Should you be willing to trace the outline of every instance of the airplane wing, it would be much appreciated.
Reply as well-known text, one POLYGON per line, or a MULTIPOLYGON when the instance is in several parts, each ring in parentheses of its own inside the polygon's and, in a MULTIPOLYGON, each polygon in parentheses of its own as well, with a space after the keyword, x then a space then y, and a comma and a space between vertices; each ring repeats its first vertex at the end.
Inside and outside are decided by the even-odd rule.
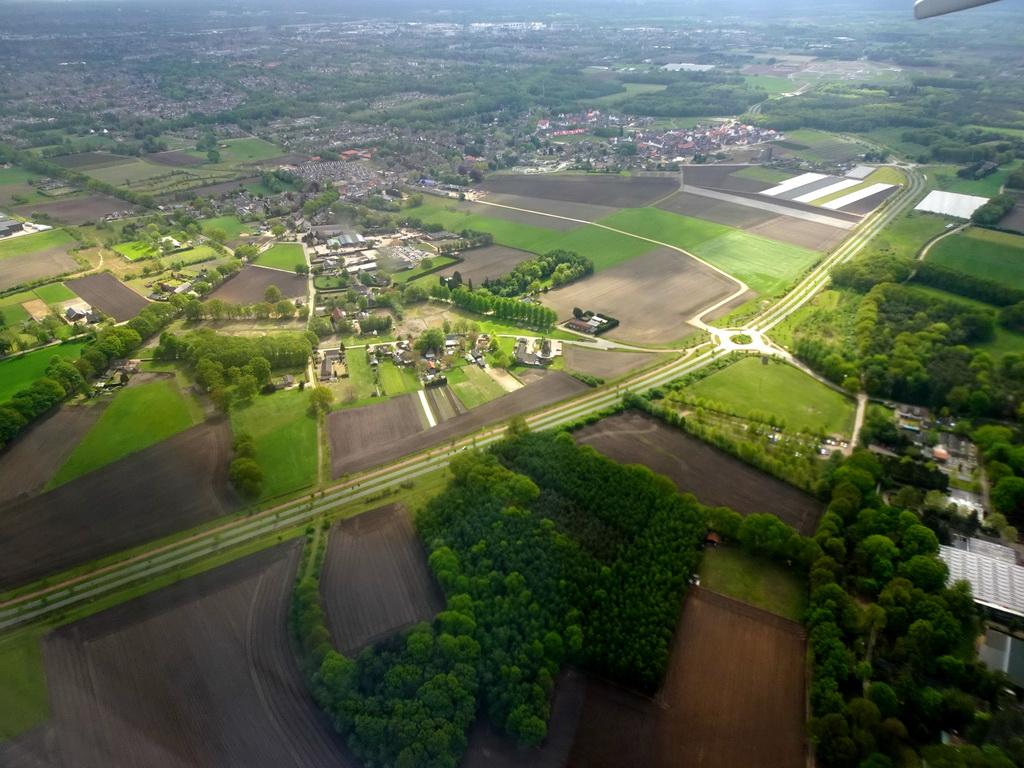
POLYGON ((916 0, 914 10, 916 19, 922 19, 950 13, 991 3, 998 0, 916 0))

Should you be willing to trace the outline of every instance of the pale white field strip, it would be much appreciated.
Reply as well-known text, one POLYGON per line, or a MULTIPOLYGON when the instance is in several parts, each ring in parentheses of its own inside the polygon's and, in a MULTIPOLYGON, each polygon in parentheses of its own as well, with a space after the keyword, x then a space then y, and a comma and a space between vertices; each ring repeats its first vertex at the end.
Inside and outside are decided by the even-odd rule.
POLYGON ((426 397, 425 390, 421 389, 417 392, 424 412, 431 428, 436 426, 437 422, 433 414, 426 397))
POLYGON ((847 205, 857 202, 880 192, 891 188, 896 185, 880 183, 876 183, 821 205, 820 207, 833 210, 837 210, 847 205))
POLYGON ((918 210, 947 215, 963 219, 969 219, 975 210, 988 202, 988 198, 977 196, 934 190, 927 195, 914 209, 918 210))
POLYGON ((827 178, 827 174, 811 173, 806 173, 799 176, 784 181, 776 186, 760 192, 760 194, 768 196, 775 196, 813 182, 827 178))
POLYGON ((794 202, 808 203, 856 185, 861 182, 855 179, 843 179, 833 184, 823 188, 815 190, 797 197, 793 198, 794 202))
POLYGON ((852 229, 856 224, 855 222, 843 220, 824 214, 819 214, 777 204, 770 201, 742 197, 719 191, 687 186, 685 191, 690 194, 737 204, 774 214, 826 225, 846 230, 852 229))

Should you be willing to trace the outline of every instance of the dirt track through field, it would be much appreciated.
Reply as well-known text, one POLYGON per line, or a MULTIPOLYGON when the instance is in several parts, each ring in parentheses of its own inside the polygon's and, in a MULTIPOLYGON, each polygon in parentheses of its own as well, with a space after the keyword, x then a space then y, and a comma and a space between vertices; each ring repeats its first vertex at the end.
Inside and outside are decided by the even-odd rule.
POLYGON ((67 252, 70 244, 46 249, 0 260, 0 290, 12 287, 21 283, 80 269, 77 263, 67 252))
POLYGON ((230 427, 225 419, 201 424, 40 495, 5 505, 0 511, 0 527, 5 533, 0 539, 0 590, 5 590, 221 517, 239 507, 239 500, 228 482, 227 469, 232 456, 230 427))
POLYGON ((249 556, 62 628, 44 637, 43 650, 52 714, 52 765, 68 768, 297 768, 358 767, 308 693, 296 667, 289 641, 286 616, 292 582, 301 549, 296 541, 249 556))
POLYGON ((574 434, 577 443, 588 444, 617 462, 641 464, 655 472, 668 476, 682 493, 692 493, 706 506, 728 506, 743 515, 754 513, 773 513, 804 536, 812 534, 823 511, 821 504, 809 495, 639 411, 630 410, 577 430, 574 434))
POLYGON ((119 322, 128 320, 139 314, 150 302, 123 283, 110 273, 97 273, 66 282, 67 287, 96 309, 119 322))
MULTIPOLYGON (((359 452, 342 453, 334 448, 336 441, 348 440, 339 430, 352 426, 345 419, 339 420, 337 414, 344 414, 346 410, 334 411, 329 417, 332 477, 337 478, 345 474, 369 469, 444 442, 455 439, 485 426, 499 422, 516 414, 526 413, 588 390, 587 385, 560 371, 539 371, 540 378, 537 382, 440 423, 435 427, 398 439, 389 440, 376 433, 372 426, 376 417, 368 412, 364 417, 371 435, 366 440, 366 449, 359 452)), ((364 407, 368 409, 380 407, 376 405, 364 407)))
POLYGON ((668 344, 695 330, 686 323, 703 309, 733 294, 737 288, 733 281, 683 253, 669 248, 660 248, 561 288, 553 290, 543 296, 542 303, 556 311, 560 320, 571 319, 573 307, 577 307, 614 317, 620 321, 620 325, 605 334, 608 338, 636 344, 668 344))
POLYGON ((335 649, 351 657, 367 646, 423 621, 430 622, 444 607, 443 595, 429 568, 425 549, 404 506, 391 504, 339 522, 331 528, 320 584, 328 624, 335 649))

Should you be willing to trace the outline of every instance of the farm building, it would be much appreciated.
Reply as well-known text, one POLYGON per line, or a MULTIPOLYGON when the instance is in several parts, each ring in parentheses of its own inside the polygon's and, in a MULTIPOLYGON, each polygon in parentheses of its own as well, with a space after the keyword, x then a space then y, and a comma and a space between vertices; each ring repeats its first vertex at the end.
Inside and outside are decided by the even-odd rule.
POLYGON ((23 227, 22 222, 6 217, 0 215, 0 237, 6 237, 16 233, 22 231, 23 227))
POLYGON ((941 545, 939 555, 949 568, 949 583, 964 580, 970 582, 976 603, 999 615, 1024 618, 1024 567, 1017 565, 1015 552, 1012 548, 973 538, 958 537, 952 546, 941 545))

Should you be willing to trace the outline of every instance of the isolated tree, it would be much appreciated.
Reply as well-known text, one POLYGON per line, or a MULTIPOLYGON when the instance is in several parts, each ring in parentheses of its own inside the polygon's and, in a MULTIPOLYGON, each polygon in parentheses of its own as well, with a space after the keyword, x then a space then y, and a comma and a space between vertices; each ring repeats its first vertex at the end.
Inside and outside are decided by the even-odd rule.
POLYGON ((267 303, 274 304, 282 300, 282 294, 279 288, 275 285, 268 285, 264 292, 264 299, 267 303))
POLYGON ((330 410, 331 403, 334 401, 334 395, 332 390, 327 387, 320 386, 312 389, 310 393, 310 408, 313 413, 325 413, 330 410))
POLYGON ((240 457, 232 461, 229 470, 229 476, 231 481, 243 496, 250 498, 258 497, 261 491, 264 473, 260 466, 252 458, 240 457))
POLYGON ((210 149, 207 153, 207 158, 210 163, 219 163, 221 159, 220 153, 215 149, 210 149))
POLYGON ((294 303, 286 299, 282 299, 277 302, 275 307, 278 315, 284 318, 288 318, 293 317, 296 311, 296 307, 294 303))
POLYGON ((308 265, 304 263, 300 263, 295 266, 295 270, 296 274, 301 275, 308 275, 310 270, 308 265))
POLYGON ((422 353, 432 349, 434 350, 443 351, 445 344, 445 332, 440 328, 429 328, 423 332, 414 344, 414 349, 422 353))
POLYGON ((280 238, 284 234, 286 230, 284 226, 280 224, 275 224, 271 229, 271 234, 276 238, 280 238))
POLYGON ((204 231, 207 238, 216 243, 223 244, 228 238, 227 232, 224 229, 216 227, 210 227, 204 231))

